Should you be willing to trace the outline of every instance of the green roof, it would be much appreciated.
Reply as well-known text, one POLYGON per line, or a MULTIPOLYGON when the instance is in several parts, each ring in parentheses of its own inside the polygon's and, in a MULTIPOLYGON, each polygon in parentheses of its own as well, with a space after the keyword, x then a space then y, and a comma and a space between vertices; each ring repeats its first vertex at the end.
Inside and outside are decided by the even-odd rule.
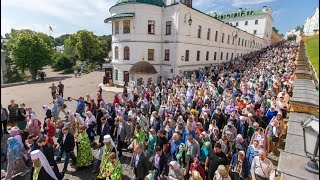
POLYGON ((142 3, 149 4, 162 7, 163 6, 165 6, 165 2, 164 4, 163 0, 118 0, 116 4, 116 5, 120 4, 129 3, 142 3))
POLYGON ((111 20, 116 18, 120 18, 133 17, 135 16, 135 13, 119 13, 121 14, 117 14, 110 17, 104 20, 105 24, 106 23, 111 20))
POLYGON ((241 10, 239 11, 224 13, 211 15, 214 17, 220 20, 224 20, 226 19, 240 17, 246 16, 250 16, 263 14, 267 13, 262 11, 262 10, 241 10))

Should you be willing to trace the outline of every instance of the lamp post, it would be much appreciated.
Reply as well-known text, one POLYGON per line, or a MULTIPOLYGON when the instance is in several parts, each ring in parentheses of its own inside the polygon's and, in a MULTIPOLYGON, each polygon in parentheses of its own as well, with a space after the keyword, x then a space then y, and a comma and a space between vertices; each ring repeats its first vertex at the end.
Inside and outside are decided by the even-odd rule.
POLYGON ((306 170, 312 173, 319 174, 319 167, 316 160, 319 156, 319 119, 312 116, 312 117, 307 120, 303 122, 301 122, 301 124, 303 128, 304 146, 304 150, 306 154, 307 157, 310 158, 310 161, 308 161, 305 167, 306 170))
POLYGON ((190 31, 192 23, 191 13, 189 12, 185 15, 185 19, 184 22, 187 23, 187 17, 189 14, 189 21, 188 19, 189 29, 189 35, 187 36, 190 36, 190 31))

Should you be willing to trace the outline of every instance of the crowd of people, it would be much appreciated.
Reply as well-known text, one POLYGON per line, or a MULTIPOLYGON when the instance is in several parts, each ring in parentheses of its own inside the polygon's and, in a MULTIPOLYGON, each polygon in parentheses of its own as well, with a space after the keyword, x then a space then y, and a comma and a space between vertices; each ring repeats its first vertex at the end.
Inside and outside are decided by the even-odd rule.
POLYGON ((93 174, 98 179, 119 180, 123 179, 123 169, 121 163, 124 149, 131 153, 131 164, 134 177, 129 177, 138 180, 159 180, 169 179, 181 180, 185 179, 198 180, 238 180, 249 179, 256 180, 275 179, 275 170, 273 164, 267 157, 270 153, 275 154, 286 130, 284 119, 287 115, 294 81, 295 60, 299 47, 290 41, 286 41, 240 57, 227 63, 201 68, 190 76, 177 76, 169 79, 159 78, 159 82, 150 82, 147 87, 125 86, 122 94, 116 94, 113 101, 108 103, 103 100, 101 95, 102 91, 100 86, 95 99, 88 94, 77 99, 76 111, 72 112, 64 105, 63 92, 63 86, 58 88, 53 84, 51 88, 54 101, 51 105, 43 105, 45 116, 43 125, 31 108, 26 108, 24 104, 17 105, 13 99, 7 110, 2 107, 1 113, 2 133, 9 133, 8 146, 6 153, 1 150, 2 155, 6 154, 7 172, 5 179, 10 179, 17 174, 24 175, 30 171, 26 163, 31 160, 33 164, 31 170, 33 180, 50 179, 62 179, 67 170, 70 158, 74 167, 77 171, 93 165, 93 174), (99 149, 99 156, 95 161, 92 152, 92 147, 99 149), (7 132, 7 120, 18 124, 7 132), (64 154, 64 165, 62 171, 58 170, 57 163, 61 161, 64 154), (58 118, 61 110, 66 116, 65 120, 58 118), (59 151, 58 156, 54 156, 55 150, 59 151), (58 140, 54 141, 55 135, 58 140))

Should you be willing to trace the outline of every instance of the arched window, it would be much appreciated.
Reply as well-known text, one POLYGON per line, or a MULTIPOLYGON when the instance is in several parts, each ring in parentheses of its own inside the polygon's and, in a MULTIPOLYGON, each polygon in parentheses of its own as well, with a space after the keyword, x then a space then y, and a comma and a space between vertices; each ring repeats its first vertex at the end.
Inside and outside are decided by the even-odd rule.
POLYGON ((127 45, 124 49, 124 60, 129 60, 130 58, 130 50, 128 46, 127 45))
POLYGON ((114 58, 117 59, 118 59, 119 55, 119 48, 116 46, 114 50, 115 54, 114 58))

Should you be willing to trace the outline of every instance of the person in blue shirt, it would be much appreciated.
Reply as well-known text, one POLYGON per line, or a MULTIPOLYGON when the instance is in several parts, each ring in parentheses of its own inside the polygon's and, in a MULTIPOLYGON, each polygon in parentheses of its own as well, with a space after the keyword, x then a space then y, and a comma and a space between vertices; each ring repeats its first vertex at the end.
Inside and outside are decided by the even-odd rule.
POLYGON ((188 136, 191 135, 194 137, 192 138, 196 138, 196 134, 192 127, 193 126, 189 124, 188 126, 187 124, 187 126, 183 132, 182 139, 182 141, 186 144, 188 140, 188 136))
POLYGON ((274 106, 272 106, 266 111, 265 116, 267 117, 268 123, 269 124, 272 118, 276 116, 278 112, 276 111, 274 106))
POLYGON ((84 114, 85 110, 85 105, 84 98, 82 97, 80 97, 78 101, 77 99, 77 104, 76 113, 78 113, 82 116, 81 117, 85 118, 84 114))
POLYGON ((176 160, 176 154, 179 149, 179 147, 182 142, 178 133, 174 133, 171 140, 170 141, 170 155, 173 160, 176 160))

